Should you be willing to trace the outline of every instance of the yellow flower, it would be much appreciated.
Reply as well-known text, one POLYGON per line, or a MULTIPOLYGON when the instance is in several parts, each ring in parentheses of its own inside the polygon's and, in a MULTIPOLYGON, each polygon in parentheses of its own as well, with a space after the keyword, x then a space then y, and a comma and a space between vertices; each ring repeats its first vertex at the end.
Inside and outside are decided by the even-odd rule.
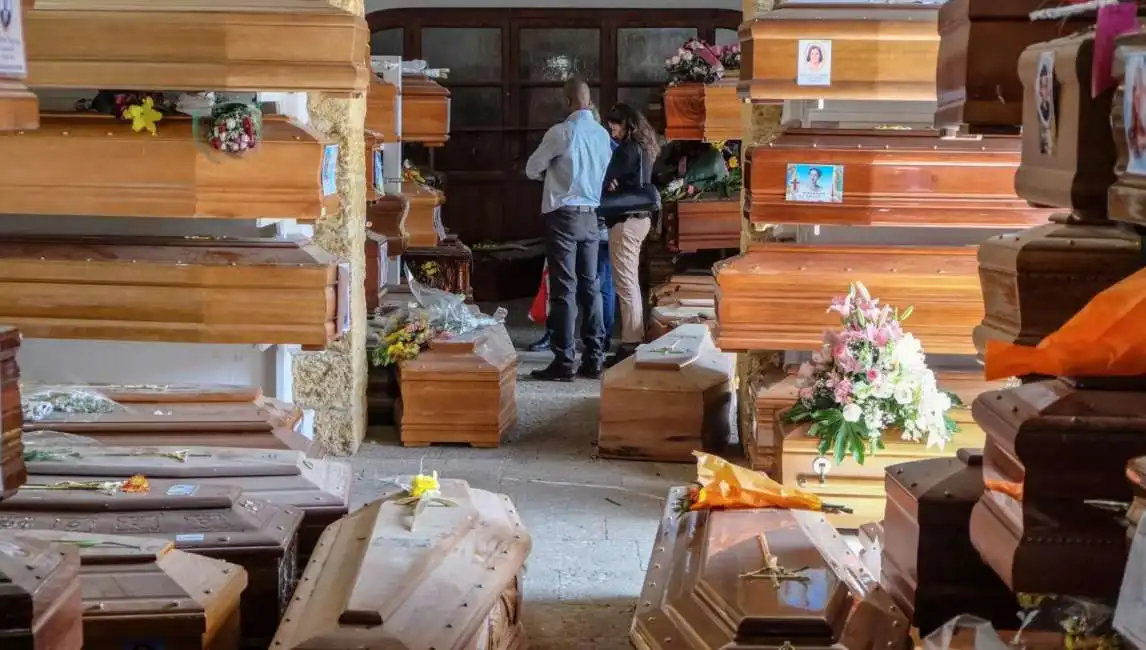
POLYGON ((739 166, 739 159, 735 156, 729 157, 728 165, 729 169, 737 169, 739 166))
POLYGON ((147 97, 143 101, 141 105, 131 105, 124 111, 124 116, 132 121, 132 131, 139 132, 145 129, 153 135, 157 135, 157 130, 156 123, 162 119, 163 115, 154 108, 154 102, 151 97, 147 97))
POLYGON ((717 141, 710 142, 713 149, 719 150, 723 150, 726 143, 726 140, 721 140, 717 141))
POLYGON ((437 470, 430 476, 420 474, 414 476, 411 485, 409 492, 411 497, 416 498, 421 498, 430 494, 438 492, 440 488, 437 470))

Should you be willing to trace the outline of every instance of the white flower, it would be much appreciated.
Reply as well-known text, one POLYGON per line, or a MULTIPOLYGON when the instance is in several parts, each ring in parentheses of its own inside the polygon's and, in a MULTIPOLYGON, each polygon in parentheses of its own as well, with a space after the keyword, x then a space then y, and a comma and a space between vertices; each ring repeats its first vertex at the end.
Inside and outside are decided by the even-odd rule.
POLYGON ((691 51, 687 51, 682 55, 682 59, 687 62, 687 61, 691 61, 694 57, 694 55, 691 51))
POLYGON ((674 55, 671 60, 671 64, 674 66, 679 65, 681 61, 681 56, 679 55, 674 55))
POLYGON ((905 382, 896 385, 893 392, 893 396, 896 402, 901 405, 910 405, 914 400, 915 392, 910 384, 905 382))
POLYGON ((845 421, 852 423, 858 422, 862 415, 862 409, 854 402, 846 405, 842 410, 842 414, 845 421))

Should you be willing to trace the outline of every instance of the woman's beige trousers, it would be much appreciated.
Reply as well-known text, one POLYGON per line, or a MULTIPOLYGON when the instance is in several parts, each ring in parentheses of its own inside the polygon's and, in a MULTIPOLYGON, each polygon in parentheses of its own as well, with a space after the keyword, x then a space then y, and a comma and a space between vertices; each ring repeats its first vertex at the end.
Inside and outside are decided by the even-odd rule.
POLYGON ((638 344, 642 342, 645 334, 644 317, 644 307, 639 285, 639 261, 642 244, 650 229, 651 219, 634 217, 612 226, 609 230, 609 250, 613 273, 613 281, 620 307, 620 314, 622 329, 622 344, 638 344))

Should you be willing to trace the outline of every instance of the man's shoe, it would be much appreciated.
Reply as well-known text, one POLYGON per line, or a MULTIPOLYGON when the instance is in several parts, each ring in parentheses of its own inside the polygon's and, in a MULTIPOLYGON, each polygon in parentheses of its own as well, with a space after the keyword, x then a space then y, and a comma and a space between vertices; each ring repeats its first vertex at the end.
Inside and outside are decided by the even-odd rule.
POLYGON ((574 374, 570 372, 564 372, 550 366, 542 369, 531 371, 530 376, 534 379, 542 381, 561 382, 567 383, 574 381, 574 374))
POLYGON ((544 352, 550 350, 550 341, 548 336, 546 336, 527 346, 527 351, 532 352, 544 352))
POLYGON ((597 380, 601 379, 603 372, 601 364, 583 363, 580 367, 577 374, 581 377, 592 380, 597 380))
POLYGON ((614 367, 635 353, 635 347, 625 345, 620 346, 615 354, 609 356, 605 361, 604 366, 606 369, 614 367))

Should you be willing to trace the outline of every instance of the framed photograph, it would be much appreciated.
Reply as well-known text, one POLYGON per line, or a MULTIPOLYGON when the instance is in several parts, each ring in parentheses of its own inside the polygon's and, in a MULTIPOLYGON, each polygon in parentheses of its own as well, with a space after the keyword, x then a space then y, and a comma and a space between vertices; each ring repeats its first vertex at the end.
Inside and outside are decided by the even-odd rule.
POLYGON ((797 75, 797 86, 831 86, 831 60, 832 44, 830 40, 800 40, 798 44, 797 75))
POLYGON ((322 190, 324 196, 330 196, 336 194, 337 190, 337 172, 339 148, 337 144, 329 144, 325 146, 322 166, 321 177, 322 190))
POLYGON ((805 164, 788 164, 785 188, 785 201, 823 203, 841 203, 843 199, 843 165, 805 164))
POLYGON ((1134 174, 1146 175, 1146 53, 1134 53, 1126 56, 1123 107, 1124 130, 1128 149, 1128 158, 1127 171, 1134 174))
POLYGON ((1041 53, 1036 70, 1036 109, 1038 120, 1039 152, 1045 155, 1053 155, 1057 136, 1056 125, 1054 85, 1054 51, 1041 53))
POLYGON ((0 77, 23 79, 27 73, 25 49, 23 38, 21 5, 20 0, 0 0, 0 77))

